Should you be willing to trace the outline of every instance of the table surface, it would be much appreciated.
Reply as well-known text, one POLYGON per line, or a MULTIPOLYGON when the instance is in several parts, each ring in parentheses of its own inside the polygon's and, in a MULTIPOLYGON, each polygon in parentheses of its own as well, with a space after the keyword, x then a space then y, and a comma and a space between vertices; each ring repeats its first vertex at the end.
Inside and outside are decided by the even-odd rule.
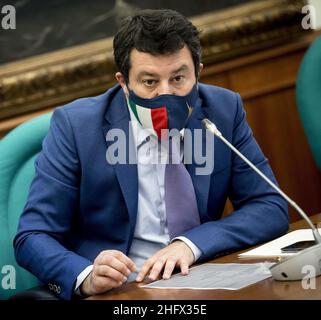
MULTIPOLYGON (((321 299, 321 276, 316 278, 316 289, 303 289, 301 281, 277 281, 270 278, 264 280, 236 291, 230 290, 205 290, 183 289, 157 289, 139 288, 144 284, 148 283, 146 280, 143 284, 134 282, 125 284, 121 287, 110 291, 104 294, 93 296, 86 299, 91 300, 230 300, 234 299, 241 300, 286 300, 321 299)), ((239 259, 238 254, 245 251, 250 250, 248 249, 208 261, 205 263, 250 263, 266 261, 277 261, 269 259, 239 259)), ((289 231, 308 227, 304 220, 300 220, 290 225, 289 231)), ((315 224, 321 221, 321 214, 310 217, 315 224)))

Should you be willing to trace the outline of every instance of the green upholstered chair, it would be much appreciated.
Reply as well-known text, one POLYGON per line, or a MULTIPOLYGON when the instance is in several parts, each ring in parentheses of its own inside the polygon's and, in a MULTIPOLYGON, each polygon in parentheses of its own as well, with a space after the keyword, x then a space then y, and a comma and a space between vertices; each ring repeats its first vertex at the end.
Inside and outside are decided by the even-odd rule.
POLYGON ((321 171, 321 37, 318 37, 312 44, 307 51, 300 66, 297 81, 296 96, 298 109, 307 139, 312 151, 313 156, 318 167, 321 171))
POLYGON ((42 146, 42 141, 46 134, 49 128, 51 113, 49 113, 32 119, 22 124, 13 130, 0 141, 0 299, 5 299, 24 290, 38 285, 39 283, 35 277, 24 269, 18 266, 14 258, 13 241, 17 229, 18 221, 23 209, 27 196, 30 184, 34 176, 34 161, 42 146), (16 289, 9 289, 3 286, 7 283, 9 274, 6 266, 14 266, 16 274, 16 289))

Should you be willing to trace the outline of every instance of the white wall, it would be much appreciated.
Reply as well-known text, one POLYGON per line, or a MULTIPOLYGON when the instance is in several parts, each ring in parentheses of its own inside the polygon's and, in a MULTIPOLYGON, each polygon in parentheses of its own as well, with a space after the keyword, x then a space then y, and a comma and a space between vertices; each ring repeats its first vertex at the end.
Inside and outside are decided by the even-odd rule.
POLYGON ((314 6, 316 14, 316 27, 317 29, 321 29, 321 0, 309 0, 309 4, 314 6))

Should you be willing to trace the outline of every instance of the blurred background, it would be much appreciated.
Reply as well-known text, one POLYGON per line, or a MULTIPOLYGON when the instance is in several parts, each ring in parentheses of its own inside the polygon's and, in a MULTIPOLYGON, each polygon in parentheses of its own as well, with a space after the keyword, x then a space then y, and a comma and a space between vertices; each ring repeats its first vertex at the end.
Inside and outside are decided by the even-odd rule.
POLYGON ((149 9, 168 8, 176 10, 187 16, 193 16, 247 2, 246 0, 218 0, 214 1, 210 0, 193 1, 179 0, 174 1, 168 0, 149 1, 147 0, 72 0, 26 0, 6 1, 2 0, 0 3, 7 4, 11 4, 16 8, 17 20, 17 29, 10 32, 2 32, 0 38, 1 53, 0 54, 0 63, 4 63, 38 54, 43 53, 113 36, 117 30, 120 20, 138 9, 151 8, 149 9))
MULTIPOLYGON (((13 5, 16 10, 16 30, 0 28, 0 140, 20 124, 79 97, 97 95, 111 87, 115 82, 114 77, 115 69, 112 53, 112 36, 116 31, 122 18, 142 8, 169 8, 177 10, 190 18, 202 30, 201 37, 205 68, 200 81, 232 89, 240 93, 243 99, 248 119, 256 138, 269 160, 281 186, 300 205, 310 214, 321 212, 321 174, 314 143, 307 124, 303 123, 302 113, 298 104, 296 83, 303 59, 308 49, 320 36, 321 16, 321 0, 283 0, 256 1, 242 0, 159 0, 155 1, 139 0, 25 0, 9 1, 1 0, 0 6, 13 5)), ((294 212, 290 211, 292 221, 299 218, 294 212)), ((231 205, 227 202, 226 213, 232 210, 231 205)), ((321 120, 321 115, 313 115, 315 119, 321 120)))

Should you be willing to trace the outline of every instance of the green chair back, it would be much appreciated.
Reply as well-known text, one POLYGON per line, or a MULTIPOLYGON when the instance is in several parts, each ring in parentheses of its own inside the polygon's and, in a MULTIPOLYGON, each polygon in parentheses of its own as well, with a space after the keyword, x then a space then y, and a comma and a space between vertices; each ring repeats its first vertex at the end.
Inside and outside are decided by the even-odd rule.
POLYGON ((51 117, 51 112, 44 115, 34 118, 22 124, 14 129, 0 141, 0 299, 6 299, 12 295, 35 286, 40 282, 30 273, 24 269, 18 266, 15 260, 13 246, 13 240, 17 230, 18 222, 26 201, 30 185, 35 173, 34 170, 34 161, 42 146, 42 142, 48 131, 51 117))
POLYGON ((300 66, 297 81, 296 96, 298 109, 306 136, 316 163, 319 169, 321 170, 321 37, 318 37, 312 44, 307 51, 300 66))

